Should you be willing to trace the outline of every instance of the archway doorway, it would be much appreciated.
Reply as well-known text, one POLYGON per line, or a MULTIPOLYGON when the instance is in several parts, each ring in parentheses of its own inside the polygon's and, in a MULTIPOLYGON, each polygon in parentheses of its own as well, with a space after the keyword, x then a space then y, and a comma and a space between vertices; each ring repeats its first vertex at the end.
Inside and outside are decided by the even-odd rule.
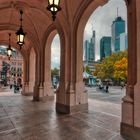
POLYGON ((1 92, 2 90, 4 94, 4 91, 7 91, 8 94, 15 93, 21 93, 22 89, 22 86, 24 82, 24 59, 21 53, 17 50, 12 47, 12 56, 9 58, 7 55, 7 47, 9 46, 5 45, 0 45, 0 82, 1 92))
MULTIPOLYGON (((109 92, 108 91, 108 87, 112 87, 109 89, 111 92, 113 86, 123 86, 126 84, 127 78, 127 51, 128 45, 127 24, 127 10, 125 2, 122 0, 116 2, 115 0, 110 0, 107 4, 102 7, 97 8, 94 12, 90 17, 85 28, 84 37, 84 53, 83 57, 84 61, 84 75, 85 83, 88 87, 92 87, 97 86, 98 91, 100 91, 103 93, 109 92), (110 11, 109 14, 104 11, 110 11), (113 5, 114 9, 112 11, 112 7, 113 5), (121 65, 121 63, 123 67, 122 69, 121 65), (124 66, 122 63, 125 63, 124 66), (118 68, 120 65, 120 69, 118 68), (123 75, 121 74, 124 73, 123 75)), ((118 94, 118 102, 120 105, 121 101, 121 100, 124 95, 125 94, 121 94, 120 97, 118 94)), ((103 98, 107 99, 106 95, 104 93, 103 97, 103 98)), ((117 95, 112 95, 116 98, 116 102, 117 104, 117 95)), ((123 91, 117 90, 117 91, 121 93, 123 91)), ((111 95, 107 98, 111 99, 111 95)), ((112 97, 114 101, 115 103, 115 99, 112 97)), ((121 87, 119 88, 117 89, 121 89, 121 87)))
POLYGON ((56 31, 57 30, 54 30, 48 35, 45 47, 45 62, 44 77, 45 75, 44 80, 44 97, 46 97, 50 99, 53 99, 54 97, 54 91, 55 93, 58 88, 59 82, 59 78, 60 62, 60 45, 59 36, 56 31))
POLYGON ((51 49, 51 75, 52 85, 55 91, 57 90, 59 86, 60 72, 60 41, 59 36, 60 35, 56 34, 52 42, 51 49))
MULTIPOLYGON (((83 29, 85 26, 87 19, 88 21, 87 17, 89 17, 94 10, 100 5, 102 5, 106 4, 107 0, 105 3, 105 1, 101 3, 98 5, 97 3, 96 7, 91 1, 91 4, 85 11, 81 17, 81 20, 78 27, 77 43, 78 45, 77 44, 78 48, 77 51, 80 52, 80 46, 83 44, 81 43, 82 41, 80 38, 84 37, 81 34, 84 32, 83 29)), ((118 130, 120 129, 121 113, 121 102, 122 102, 121 100, 124 95, 122 95, 122 96, 119 100, 119 121, 117 121, 118 130)), ((101 109, 99 110, 105 113, 100 107, 101 105, 96 106, 96 104, 93 104, 92 108, 89 109, 93 109, 95 106, 99 108, 97 109, 101 109)), ((78 56, 79 56, 81 55, 77 55, 77 59, 79 62, 80 60, 78 56)), ((125 1, 122 1, 125 6, 126 8, 126 4, 125 1)), ((131 72, 130 68, 128 66, 128 72, 131 72)), ((131 38, 130 37, 130 31, 129 29, 129 33, 128 37, 129 36, 128 38, 131 38)), ((78 68, 78 67, 82 66, 79 64, 77 67, 77 69, 80 71, 78 68)), ((110 108, 106 108, 107 111, 111 110, 110 108)), ((92 29, 92 25, 90 25, 90 30, 92 29)), ((99 14, 97 18, 99 19, 100 18, 99 14)), ((128 52, 130 52, 129 48, 128 47, 128 52)), ((106 22, 102 22, 103 25, 106 22)), ((111 23, 110 25, 110 31, 111 29, 111 23)), ((102 14, 106 17, 104 18, 107 18, 104 14, 102 14)), ((102 30, 102 28, 98 28, 101 30, 102 30)), ((79 79, 80 79, 80 77, 76 78, 79 79)), ((112 10, 110 13, 112 14, 112 10)), ((118 12, 116 12, 114 13, 117 15, 116 13, 118 12)), ((115 16, 114 20, 115 22, 115 18, 116 18, 115 16)), ((127 79, 131 81, 129 78, 127 79)), ((105 108, 104 106, 103 104, 103 108, 105 108)), ((110 125, 106 125, 107 127, 110 125)), ((118 2, 119 1, 115 2, 118 3, 118 2)), ((105 10, 104 13, 106 13, 105 10)), ((127 62, 130 63, 130 62, 131 61, 127 62)), ((109 3, 111 2, 110 0, 109 3)), ((102 8, 101 6, 100 9, 102 8)), ((130 22, 129 25, 130 27, 130 22)), ((110 33, 111 35, 111 30, 110 33)), ((81 75, 83 76, 82 73, 81 75)), ((121 93, 121 88, 120 91, 121 93)), ((110 112, 105 112, 108 113, 110 112)), ((111 114, 114 115, 116 114, 111 114)), ((116 10, 117 11, 117 7, 116 10)), ((130 43, 130 40, 128 39, 129 40, 130 43)), ((129 55, 129 53, 127 54, 129 55)), ((127 57, 129 58, 131 57, 127 57)), ((105 97, 104 99, 106 99, 105 97)), ((98 25, 99 27, 99 24, 98 25)), ((92 31, 93 33, 93 30, 92 31)))

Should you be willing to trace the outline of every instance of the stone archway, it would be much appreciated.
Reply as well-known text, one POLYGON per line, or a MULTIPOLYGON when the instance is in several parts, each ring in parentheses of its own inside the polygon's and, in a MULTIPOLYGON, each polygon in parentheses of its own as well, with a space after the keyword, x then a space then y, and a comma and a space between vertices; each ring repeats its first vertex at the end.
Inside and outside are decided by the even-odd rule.
MULTIPOLYGON (((132 135, 132 130, 137 136, 138 134, 135 130, 135 126, 140 126, 139 120, 138 118, 136 123, 136 119, 140 113, 138 113, 138 109, 137 106, 138 104, 134 97, 137 96, 137 100, 140 97, 136 95, 135 91, 137 91, 137 87, 135 86, 137 81, 137 63, 136 65, 137 59, 137 53, 136 55, 137 49, 137 35, 136 26, 137 28, 136 22, 137 24, 136 17, 136 1, 126 1, 128 17, 128 80, 127 84, 126 95, 123 99, 122 108, 122 113, 121 128, 121 132, 123 136, 128 136, 137 140, 136 136, 132 135), (134 109, 137 108, 136 110, 134 109)), ((76 56, 77 62, 81 62, 77 64, 76 69, 78 72, 77 77, 76 77, 78 81, 82 81, 82 70, 81 68, 83 64, 82 63, 82 53, 81 46, 83 46, 83 34, 86 22, 87 22, 87 20, 91 14, 98 6, 106 4, 108 2, 105 0, 104 1, 100 1, 97 3, 96 4, 97 1, 91 1, 88 5, 88 6, 83 8, 77 15, 77 17, 75 21, 75 30, 77 30, 76 35, 76 39, 75 41, 77 45, 76 44, 77 49, 76 47, 77 52, 81 52, 78 54, 76 54, 76 56)))
POLYGON ((45 62, 44 77, 44 94, 45 98, 46 96, 50 98, 53 98, 54 96, 53 87, 52 89, 51 74, 51 45, 54 37, 57 33, 57 31, 55 30, 51 32, 47 38, 45 49, 45 62))
MULTIPOLYGON (((13 57, 10 59, 11 62, 10 62, 12 67, 17 68, 18 67, 19 68, 20 67, 21 68, 22 67, 22 74, 21 71, 18 71, 21 75, 19 75, 19 77, 18 77, 18 74, 16 74, 16 78, 13 77, 12 79, 14 78, 14 81, 16 81, 17 84, 20 84, 18 83, 18 79, 20 77, 21 80, 20 82, 22 84, 22 92, 21 92, 22 95, 26 95, 27 92, 28 90, 27 90, 28 88, 26 88, 27 79, 28 79, 28 63, 27 63, 28 56, 26 52, 24 49, 21 50, 20 47, 14 41, 11 41, 11 45, 13 49, 15 49, 17 52, 21 54, 18 54, 19 55, 18 58, 13 57), (22 56, 23 60, 21 60, 21 58, 19 58, 20 57, 22 56), (21 63, 21 61, 24 61, 21 63), (14 63, 12 64, 12 62, 14 63), (23 77, 21 78, 21 76, 23 77), (22 66, 21 66, 22 63, 22 66), (20 55, 22 55, 20 56, 20 55), (15 65, 15 64, 17 64, 15 65), (17 65, 18 65, 18 66, 17 65), (19 65, 20 65, 20 66, 19 65)), ((0 44, 8 46, 9 45, 9 41, 1 37, 1 39, 0 39, 0 44)), ((18 69, 16 69, 16 73, 18 69)), ((15 82, 12 82, 12 84, 15 82)), ((12 31, 11 31, 12 32, 12 31)), ((20 69, 21 70, 21 69, 20 69)))

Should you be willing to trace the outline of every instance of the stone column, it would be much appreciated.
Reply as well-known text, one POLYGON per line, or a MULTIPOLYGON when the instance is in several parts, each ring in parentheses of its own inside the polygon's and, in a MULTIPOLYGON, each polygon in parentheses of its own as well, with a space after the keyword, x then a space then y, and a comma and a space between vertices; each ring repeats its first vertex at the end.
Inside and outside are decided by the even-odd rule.
POLYGON ((67 37, 65 34, 65 37, 60 35, 61 45, 61 51, 60 78, 60 87, 57 94, 56 106, 56 110, 59 112, 65 113, 69 113, 77 111, 86 109, 88 108, 87 103, 87 94, 85 94, 84 86, 83 81, 83 62, 82 64, 83 58, 83 54, 81 46, 77 46, 76 37, 76 30, 71 30, 71 31, 67 37))
POLYGON ((23 86, 22 95, 28 96, 29 94, 30 96, 29 89, 29 57, 28 53, 25 59, 24 57, 24 69, 23 74, 24 72, 24 78, 23 76, 24 81, 22 82, 24 82, 23 86))
POLYGON ((50 53, 50 49, 51 49, 49 45, 48 48, 46 51, 47 51, 47 55, 45 55, 45 50, 42 49, 44 48, 40 48, 40 50, 37 55, 36 60, 35 81, 34 92, 33 99, 34 101, 45 100, 52 99, 54 98, 53 93, 53 91, 51 87, 51 75, 50 60, 51 62, 50 53))
POLYGON ((44 77, 45 75, 44 84, 44 98, 48 100, 49 99, 54 99, 54 93, 51 80, 51 72, 50 59, 50 55, 51 54, 45 56, 45 73, 44 77))
POLYGON ((45 46, 43 50, 44 55, 43 59, 44 57, 44 69, 43 67, 44 73, 43 71, 44 75, 44 99, 48 100, 49 99, 54 99, 54 93, 52 85, 51 76, 51 45, 54 38, 56 34, 56 33, 55 29, 54 32, 53 30, 47 38, 47 42, 45 42, 45 46))
POLYGON ((29 58, 29 91, 30 95, 33 95, 34 89, 35 80, 35 76, 36 68, 35 70, 36 62, 36 54, 34 48, 32 47, 30 51, 29 58))
MULTIPOLYGON (((136 68, 135 72, 137 75, 137 82, 135 87, 134 88, 134 126, 139 128, 139 134, 140 132, 140 1, 138 0, 136 0, 136 16, 137 20, 135 21, 137 21, 136 26, 136 36, 137 40, 136 38, 137 55, 136 54, 137 58, 137 59, 135 63, 137 64, 137 70, 136 68)), ((140 139, 140 134, 139 137, 140 139)))
POLYGON ((134 3, 133 3, 132 2, 127 4, 128 18, 128 75, 127 80, 126 95, 123 99, 122 108, 122 122, 132 125, 133 125, 133 104, 134 90, 134 86, 136 82, 136 71, 137 67, 136 62, 136 16, 134 8, 134 3))
POLYGON ((121 134, 125 137, 129 137, 130 139, 139 140, 140 136, 140 93, 139 95, 140 89, 140 76, 139 72, 140 68, 140 47, 139 49, 140 43, 140 5, 139 0, 129 0, 127 4, 128 12, 128 79, 126 91, 126 95, 123 99, 122 108, 122 115, 121 130, 121 134))
POLYGON ((40 87, 44 86, 42 85, 40 80, 41 78, 41 58, 40 60, 41 57, 40 56, 41 54, 39 49, 36 55, 36 57, 35 61, 36 59, 35 64, 35 81, 33 93, 33 101, 39 101, 40 99, 40 91, 42 91, 42 89, 40 87))

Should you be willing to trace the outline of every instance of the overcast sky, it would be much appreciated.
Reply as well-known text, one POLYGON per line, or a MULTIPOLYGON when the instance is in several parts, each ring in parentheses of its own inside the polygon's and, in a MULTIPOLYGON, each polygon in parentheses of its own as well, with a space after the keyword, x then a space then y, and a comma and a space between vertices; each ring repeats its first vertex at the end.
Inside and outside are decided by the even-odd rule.
POLYGON ((55 68, 55 67, 59 68, 60 66, 60 41, 58 33, 54 38, 51 47, 52 45, 51 50, 51 68, 55 68))
MULTIPOLYGON (((99 51, 100 47, 100 40, 102 37, 103 36, 111 36, 111 27, 112 23, 117 16, 117 7, 118 9, 118 16, 120 16, 127 22, 127 12, 126 5, 124 1, 125 0, 110 0, 107 4, 103 6, 96 9, 94 13, 93 13, 89 19, 85 28, 84 36, 84 40, 89 40, 91 38, 92 34, 92 27, 93 25, 93 30, 97 31, 96 32, 96 49, 95 47, 96 55, 96 60, 100 58, 99 55, 100 55, 99 51)), ((127 23, 125 24, 127 25, 127 23)), ((127 28, 127 26, 125 27, 127 28)))
MULTIPOLYGON (((118 16, 121 16, 126 22, 127 20, 127 13, 126 6, 124 0, 110 0, 107 4, 103 6, 96 9, 90 17, 85 28, 84 36, 84 40, 90 40, 90 39, 92 35, 92 27, 96 32, 96 50, 95 48, 96 54, 96 60, 99 59, 99 51, 100 45, 99 43, 102 36, 111 36, 111 27, 112 23, 117 16, 117 7, 118 9, 118 16)), ((61 66, 60 65, 60 42, 59 37, 60 36, 56 35, 53 41, 52 46, 52 68, 61 66)))

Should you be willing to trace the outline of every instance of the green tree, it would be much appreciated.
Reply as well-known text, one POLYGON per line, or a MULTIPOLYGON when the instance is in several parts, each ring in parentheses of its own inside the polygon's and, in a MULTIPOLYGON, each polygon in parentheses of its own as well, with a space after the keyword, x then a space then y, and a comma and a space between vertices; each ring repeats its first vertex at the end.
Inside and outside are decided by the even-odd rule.
POLYGON ((5 86, 7 83, 7 73, 10 67, 10 66, 7 62, 3 61, 2 64, 2 69, 1 73, 2 81, 3 79, 5 86))
POLYGON ((87 66, 83 69, 85 69, 85 73, 86 72, 89 74, 91 74, 91 70, 90 70, 89 66, 87 66))
POLYGON ((55 68, 51 70, 51 76, 58 75, 59 75, 59 69, 55 68))

